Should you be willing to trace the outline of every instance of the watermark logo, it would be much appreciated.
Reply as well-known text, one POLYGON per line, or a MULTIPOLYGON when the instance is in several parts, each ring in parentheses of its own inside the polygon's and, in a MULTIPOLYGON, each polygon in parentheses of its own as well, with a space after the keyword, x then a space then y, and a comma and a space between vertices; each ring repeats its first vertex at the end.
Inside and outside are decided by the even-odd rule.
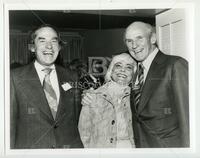
POLYGON ((106 74, 108 67, 109 64, 111 60, 111 58, 107 57, 89 57, 88 62, 88 73, 93 75, 96 76, 104 76, 106 74))

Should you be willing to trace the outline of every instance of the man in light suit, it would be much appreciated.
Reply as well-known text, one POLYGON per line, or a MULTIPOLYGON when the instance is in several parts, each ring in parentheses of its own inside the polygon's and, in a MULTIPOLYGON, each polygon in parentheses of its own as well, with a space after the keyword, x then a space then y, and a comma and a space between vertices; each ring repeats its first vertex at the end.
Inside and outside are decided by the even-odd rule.
MULTIPOLYGON (((149 24, 141 22, 134 22, 127 27, 124 36, 124 40, 129 52, 134 59, 138 62, 138 75, 132 90, 131 103, 134 136, 134 140, 137 148, 157 148, 180 147, 189 147, 190 142, 189 139, 189 105, 188 82, 188 64, 186 60, 180 57, 167 55, 161 52, 156 45, 156 36, 154 28, 149 24), (140 72, 139 67, 142 67, 140 72)), ((90 104, 91 97, 88 93, 82 100, 82 104, 90 104)))
POLYGON ((60 41, 59 33, 51 25, 43 25, 34 31, 32 35, 33 45, 31 49, 35 54, 36 60, 28 65, 12 70, 10 76, 10 139, 10 148, 14 149, 59 148, 81 148, 83 147, 77 127, 78 123, 78 118, 80 110, 80 91, 74 87, 76 79, 76 75, 72 72, 56 65, 54 63, 58 55, 61 48, 59 43, 60 41))
MULTIPOLYGON (((136 97, 134 89, 131 98, 132 105, 133 125, 136 147, 189 147, 189 106, 188 83, 188 64, 186 60, 180 57, 167 55, 163 54, 156 46, 156 36, 154 28, 149 24, 141 22, 134 22, 128 26, 125 32, 124 39, 129 52, 134 59, 138 61, 138 64, 142 64, 143 68, 143 84, 140 91, 140 94, 138 103, 135 102, 136 97)), ((137 76, 136 83, 140 80, 137 76)))

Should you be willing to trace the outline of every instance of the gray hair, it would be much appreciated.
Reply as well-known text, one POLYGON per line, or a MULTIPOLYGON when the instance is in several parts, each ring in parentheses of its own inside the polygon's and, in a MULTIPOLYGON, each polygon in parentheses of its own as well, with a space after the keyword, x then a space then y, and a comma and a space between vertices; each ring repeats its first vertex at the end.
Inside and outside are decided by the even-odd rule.
POLYGON ((145 29, 149 35, 150 37, 152 34, 156 34, 156 30, 155 27, 150 24, 140 21, 136 21, 132 23, 126 28, 126 29, 123 36, 123 40, 125 41, 125 38, 127 31, 128 30, 137 26, 137 27, 145 29))

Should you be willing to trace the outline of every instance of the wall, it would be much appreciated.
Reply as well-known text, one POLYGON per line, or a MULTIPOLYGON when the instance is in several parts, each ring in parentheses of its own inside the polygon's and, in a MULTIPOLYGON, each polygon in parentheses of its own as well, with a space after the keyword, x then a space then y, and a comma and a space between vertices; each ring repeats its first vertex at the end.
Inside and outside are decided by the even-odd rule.
POLYGON ((83 54, 85 54, 86 58, 88 56, 106 56, 111 57, 112 55, 126 50, 126 48, 123 42, 123 34, 125 29, 110 29, 108 30, 91 30, 85 31, 81 33, 84 39, 83 54))

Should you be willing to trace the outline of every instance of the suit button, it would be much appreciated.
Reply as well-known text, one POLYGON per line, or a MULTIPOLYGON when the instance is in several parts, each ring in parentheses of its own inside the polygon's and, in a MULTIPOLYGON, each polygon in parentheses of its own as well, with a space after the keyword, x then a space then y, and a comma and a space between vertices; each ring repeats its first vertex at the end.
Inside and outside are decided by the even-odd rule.
POLYGON ((111 124, 114 125, 115 124, 115 120, 112 120, 111 124))
POLYGON ((56 148, 56 146, 54 145, 52 145, 52 148, 56 148))
POLYGON ((110 143, 113 143, 113 138, 110 138, 110 143))

